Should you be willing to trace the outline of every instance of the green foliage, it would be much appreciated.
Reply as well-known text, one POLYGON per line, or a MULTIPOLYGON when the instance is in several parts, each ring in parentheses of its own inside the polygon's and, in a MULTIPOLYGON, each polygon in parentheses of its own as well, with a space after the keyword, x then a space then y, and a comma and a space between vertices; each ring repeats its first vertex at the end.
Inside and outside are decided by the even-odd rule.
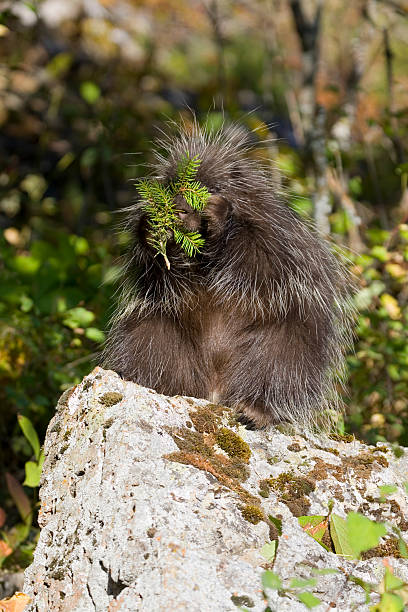
MULTIPOLYGON (((381 537, 388 533, 385 525, 377 523, 358 513, 350 512, 345 519, 333 514, 329 505, 329 513, 326 517, 318 515, 298 517, 299 523, 305 531, 325 548, 329 549, 322 541, 324 530, 329 529, 335 553, 342 557, 358 560, 362 552, 377 546, 381 537)), ((283 595, 295 597, 305 605, 308 609, 312 609, 320 604, 321 600, 312 591, 320 592, 318 581, 320 576, 326 576, 333 575, 333 581, 341 574, 340 581, 345 579, 339 569, 329 568, 315 569, 311 571, 311 577, 292 577, 283 581, 277 573, 270 570, 265 571, 262 575, 262 587, 266 598, 268 598, 268 589, 278 591, 283 595)), ((362 588, 366 595, 366 604, 371 603, 373 594, 380 595, 379 603, 370 607, 370 612, 400 612, 408 602, 408 584, 393 574, 391 567, 386 563, 385 573, 379 585, 368 583, 352 574, 346 575, 346 580, 353 582, 362 588)), ((268 561, 273 563, 279 542, 275 541, 264 545, 260 552, 268 561)), ((388 532, 397 536, 403 541, 399 532, 394 526, 388 525, 388 532)), ((271 609, 267 607, 265 612, 271 609)))
POLYGON ((349 559, 355 558, 355 552, 350 539, 346 521, 341 517, 333 513, 330 518, 330 534, 336 554, 341 555, 349 559))
POLYGON ((379 501, 382 502, 386 501, 387 496, 397 491, 398 489, 399 488, 395 485, 384 485, 379 487, 379 492, 380 494, 379 501))
POLYGON ((347 539, 355 558, 359 558, 362 552, 371 549, 378 545, 379 539, 387 533, 385 526, 371 520, 358 513, 352 512, 347 515, 347 519, 346 523, 347 527, 347 539))
POLYGON ((22 415, 18 415, 18 422, 22 430, 25 437, 30 444, 34 452, 35 457, 35 461, 27 461, 25 464, 25 470, 26 476, 23 485, 35 488, 39 486, 43 463, 44 463, 44 453, 41 451, 38 436, 30 420, 22 415))
MULTIPOLYGON (((325 550, 330 550, 326 542, 328 538, 331 543, 333 552, 348 559, 359 559, 364 551, 370 550, 378 546, 381 538, 388 534, 397 539, 401 557, 408 557, 406 544, 399 530, 396 526, 377 523, 358 513, 350 512, 345 519, 333 513, 330 508, 328 516, 316 515, 299 517, 298 522, 305 532, 316 540, 325 550)), ((389 487, 389 494, 398 489, 389 487)), ((379 503, 385 501, 382 495, 378 499, 379 503)))
POLYGON ((80 88, 81 96, 90 104, 95 104, 101 95, 101 91, 98 85, 93 82, 88 81, 82 83, 80 88))
POLYGON ((278 541, 274 540, 273 541, 266 543, 262 548, 260 552, 263 557, 268 561, 266 562, 272 562, 274 559, 276 554, 277 548, 277 542, 278 541))
MULTIPOLYGON (((33 510, 32 505, 22 486, 15 477, 6 472, 5 476, 7 488, 10 496, 18 512, 21 522, 15 522, 11 528, 7 529, 3 529, 0 533, 1 537, 0 542, 0 568, 6 563, 11 561, 11 567, 13 562, 13 558, 16 554, 21 557, 24 545, 25 545, 26 562, 24 566, 32 561, 32 553, 34 549, 34 544, 31 538, 31 542, 27 542, 32 527, 33 517, 33 510)), ((2 508, 0 514, 1 519, 0 524, 0 528, 4 525, 6 518, 6 514, 2 508)))
POLYGON ((37 491, 44 459, 39 440, 43 435, 59 395, 65 389, 80 381, 92 366, 93 357, 103 339, 109 307, 112 282, 115 270, 107 249, 101 244, 92 249, 84 237, 55 232, 48 241, 36 240, 30 248, 19 249, 0 239, 0 381, 0 400, 2 407, 2 419, 0 425, 0 473, 11 472, 6 479, 7 490, 0 490, 0 505, 8 518, 0 539, 0 562, 7 568, 30 563, 36 535, 35 523, 37 491), (106 277, 109 283, 101 289, 101 283, 106 277))
POLYGON ((280 591, 288 595, 291 594, 304 604, 308 609, 312 609, 321 603, 321 600, 314 595, 309 591, 302 590, 306 588, 315 587, 317 583, 317 579, 313 577, 308 579, 299 578, 295 577, 288 580, 288 584, 286 586, 277 573, 267 569, 261 576, 263 590, 267 598, 267 589, 280 591))
POLYGON ((408 307, 405 295, 408 282, 408 225, 402 224, 395 228, 392 234, 381 230, 373 229, 368 232, 368 239, 371 244, 369 253, 353 256, 355 273, 359 276, 360 288, 356 297, 359 314, 356 330, 358 336, 354 353, 348 357, 350 376, 349 386, 351 393, 349 402, 350 408, 349 427, 372 443, 385 440, 394 441, 404 445, 408 443, 408 307))
POLYGON ((183 226, 178 216, 177 205, 174 200, 178 196, 183 196, 189 206, 194 210, 201 212, 205 206, 210 195, 208 189, 195 179, 201 162, 197 156, 191 158, 186 154, 179 164, 175 180, 166 186, 155 180, 141 180, 136 187, 144 203, 143 208, 147 214, 150 228, 147 240, 155 250, 164 257, 167 267, 170 268, 170 263, 167 257, 166 250, 169 233, 173 235, 176 242, 191 257, 199 253, 204 244, 204 240, 198 232, 187 231, 183 226))
POLYGON ((36 460, 38 460, 40 456, 40 443, 36 432, 30 420, 22 415, 18 415, 18 422, 23 433, 26 438, 30 444, 33 450, 36 460))

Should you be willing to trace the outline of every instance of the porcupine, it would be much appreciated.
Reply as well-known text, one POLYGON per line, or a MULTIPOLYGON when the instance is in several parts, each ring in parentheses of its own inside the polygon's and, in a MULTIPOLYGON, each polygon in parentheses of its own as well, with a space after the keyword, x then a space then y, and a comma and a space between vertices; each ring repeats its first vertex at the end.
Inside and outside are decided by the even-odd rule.
POLYGON ((349 276, 344 265, 333 255, 328 244, 290 209, 280 194, 270 168, 250 158, 252 144, 241 127, 233 125, 210 134, 195 124, 189 130, 181 128, 179 134, 159 143, 168 151, 166 156, 156 153, 155 175, 164 185, 174 179, 180 161, 186 154, 200 159, 197 178, 212 194, 202 213, 192 210, 182 196, 177 196, 178 216, 187 230, 199 230, 206 240, 200 255, 191 258, 169 237, 167 255, 171 264, 170 269, 148 244, 149 224, 141 201, 128 208, 127 227, 134 236, 124 269, 123 290, 104 352, 104 366, 119 371, 123 377, 169 396, 177 394, 209 399, 236 408, 241 422, 254 429, 284 421, 307 428, 323 415, 333 414, 339 403, 338 389, 351 330, 349 276))

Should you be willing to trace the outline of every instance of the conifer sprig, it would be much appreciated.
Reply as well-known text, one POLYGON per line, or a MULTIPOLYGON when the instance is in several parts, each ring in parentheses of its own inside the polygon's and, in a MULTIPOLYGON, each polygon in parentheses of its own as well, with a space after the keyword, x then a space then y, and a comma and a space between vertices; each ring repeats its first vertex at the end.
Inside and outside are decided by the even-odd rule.
POLYGON ((143 210, 147 213, 150 230, 147 240, 156 251, 164 257, 166 267, 170 270, 170 264, 166 252, 167 242, 172 233, 177 244, 191 257, 195 256, 204 245, 205 241, 199 232, 189 232, 183 226, 177 214, 178 210, 174 201, 176 196, 181 195, 192 209, 201 212, 207 203, 210 196, 208 189, 198 181, 196 177, 201 161, 197 155, 191 159, 187 153, 179 163, 175 180, 166 186, 155 180, 146 179, 139 182, 136 188, 143 201, 143 210))

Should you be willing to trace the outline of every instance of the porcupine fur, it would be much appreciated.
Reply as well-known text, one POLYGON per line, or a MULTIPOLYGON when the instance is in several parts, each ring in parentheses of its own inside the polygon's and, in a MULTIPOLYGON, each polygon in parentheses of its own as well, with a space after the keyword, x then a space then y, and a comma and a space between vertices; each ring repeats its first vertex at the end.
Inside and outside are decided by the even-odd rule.
POLYGON ((350 278, 345 267, 332 253, 328 244, 289 208, 279 192, 270 167, 250 158, 253 146, 244 130, 235 124, 210 135, 195 122, 190 129, 182 128, 178 135, 159 142, 166 155, 157 154, 153 175, 165 184, 174 178, 180 161, 187 153, 202 160, 196 177, 213 194, 201 215, 190 209, 184 199, 183 222, 188 229, 198 229, 206 238, 202 253, 194 258, 188 257, 171 239, 166 250, 172 267, 167 271, 164 261, 147 243, 148 223, 140 201, 127 209, 127 227, 134 237, 123 272, 123 287, 104 353, 104 366, 121 372, 122 376, 169 396, 177 394, 209 399, 237 408, 242 422, 254 428, 287 421, 308 430, 317 420, 321 429, 340 406, 338 391, 343 371, 344 355, 351 338, 350 278))

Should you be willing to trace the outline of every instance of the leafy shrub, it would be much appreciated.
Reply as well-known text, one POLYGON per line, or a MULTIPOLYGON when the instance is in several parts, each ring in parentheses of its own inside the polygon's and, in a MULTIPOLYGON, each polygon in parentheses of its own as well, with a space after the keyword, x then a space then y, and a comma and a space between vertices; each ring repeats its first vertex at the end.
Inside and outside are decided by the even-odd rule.
MULTIPOLYGON (((42 439, 58 398, 62 391, 77 383, 96 364, 100 344, 103 340, 112 292, 111 284, 116 270, 106 245, 97 245, 92 249, 85 238, 58 232, 48 241, 35 240, 29 249, 21 250, 9 245, 4 238, 0 238, 0 275, 2 279, 0 287, 0 400, 2 407, 2 419, 0 423, 0 459, 1 473, 11 472, 14 485, 8 487, 8 495, 1 489, 0 504, 6 510, 8 525, 15 525, 19 514, 11 491, 18 491, 19 499, 24 498, 33 506, 37 492, 24 491, 18 481, 29 487, 37 487, 42 456, 32 431, 37 431, 42 439), (24 432, 24 437, 18 425, 17 415, 24 432)), ((28 524, 23 522, 24 528, 9 542, 12 549, 27 538, 33 517, 28 524)))
POLYGON ((361 288, 356 299, 359 310, 359 317, 356 330, 357 338, 354 354, 350 355, 348 359, 350 374, 349 382, 350 400, 349 428, 372 443, 381 440, 393 441, 408 446, 408 225, 400 224, 392 233, 374 229, 367 232, 369 247, 368 252, 354 257, 355 272, 360 280, 361 288))

